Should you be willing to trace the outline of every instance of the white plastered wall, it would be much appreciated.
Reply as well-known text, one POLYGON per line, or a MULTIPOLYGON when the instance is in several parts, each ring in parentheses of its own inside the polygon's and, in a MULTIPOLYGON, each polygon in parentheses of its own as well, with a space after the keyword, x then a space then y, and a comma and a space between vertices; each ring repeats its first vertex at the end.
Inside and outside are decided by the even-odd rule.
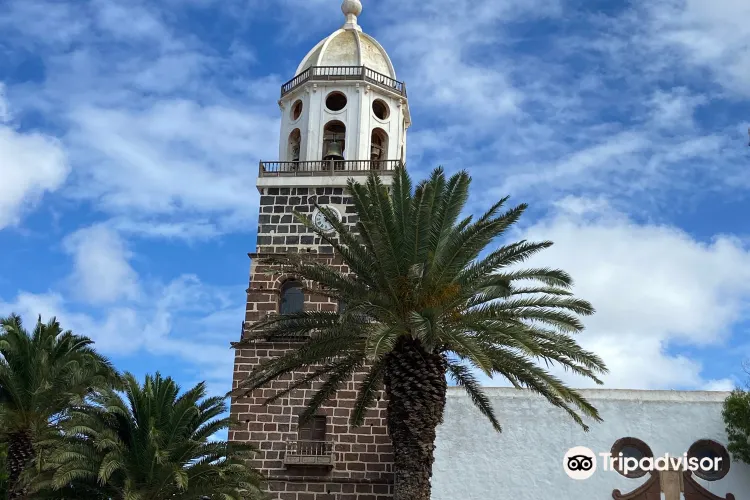
MULTIPOLYGON (((564 452, 575 446, 586 446, 596 453, 609 452, 615 441, 623 437, 638 438, 650 446, 655 456, 682 455, 698 439, 710 439, 726 446, 727 440, 721 415, 722 404, 728 393, 715 392, 597 390, 581 391, 599 410, 604 422, 591 425, 590 433, 586 433, 561 411, 541 398, 526 391, 489 387, 487 391, 503 427, 503 432, 499 435, 475 408, 462 389, 450 388, 444 423, 438 430, 436 457, 433 474, 433 500, 536 500, 548 498, 567 500, 611 500, 613 490, 617 488, 627 494, 647 479, 628 479, 613 471, 597 470, 590 479, 575 482, 566 475, 562 467, 564 452)), ((750 499, 750 466, 733 461, 727 477, 715 482, 698 481, 709 491, 722 497, 732 492, 738 500, 750 499)))

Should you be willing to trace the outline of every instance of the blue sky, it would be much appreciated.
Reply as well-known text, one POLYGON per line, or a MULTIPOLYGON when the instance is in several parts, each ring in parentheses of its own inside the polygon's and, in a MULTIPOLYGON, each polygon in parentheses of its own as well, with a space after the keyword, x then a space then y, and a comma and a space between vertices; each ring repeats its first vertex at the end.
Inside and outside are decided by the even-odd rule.
MULTIPOLYGON (((466 167, 474 177, 469 210, 480 211, 505 194, 532 207, 511 237, 551 239, 557 244, 529 264, 562 267, 576 278, 576 292, 598 308, 579 342, 601 354, 612 369, 605 386, 625 388, 725 389, 742 380, 741 362, 748 357, 750 162, 747 131, 750 114, 750 4, 743 0, 673 0, 620 2, 549 0, 431 0, 365 0, 360 25, 388 49, 400 80, 407 82, 413 123, 408 135, 407 167, 419 178, 441 163, 450 172, 466 167)), ((161 370, 187 385, 206 379, 212 392, 225 393, 231 381, 232 359, 229 342, 239 339, 249 267, 248 252, 254 248, 258 198, 255 183, 258 159, 276 159, 279 129, 278 93, 308 49, 343 23, 339 0, 3 0, 0 13, 0 315, 16 311, 29 320, 57 315, 64 326, 91 337, 122 368, 139 374, 161 370)))

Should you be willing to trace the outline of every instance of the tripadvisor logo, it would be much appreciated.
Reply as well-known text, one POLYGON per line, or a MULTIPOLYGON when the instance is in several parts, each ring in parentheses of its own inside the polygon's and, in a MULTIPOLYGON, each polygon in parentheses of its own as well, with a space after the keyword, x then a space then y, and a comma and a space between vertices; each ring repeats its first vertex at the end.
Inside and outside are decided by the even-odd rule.
POLYGON ((584 480, 590 478, 597 469, 596 456, 593 451, 585 447, 578 446, 568 450, 563 459, 563 466, 565 471, 570 478, 577 480, 584 480))
MULTIPOLYGON (((674 470, 685 470, 693 472, 699 471, 708 473, 720 471, 722 466, 722 457, 688 457, 687 452, 681 456, 674 456, 667 454, 660 457, 644 457, 639 459, 621 454, 614 456, 609 452, 598 454, 602 462, 602 470, 607 471, 618 471, 625 475, 638 470, 642 470, 648 472, 674 470)), ((564 456, 563 461, 564 470, 569 477, 576 480, 584 480, 590 478, 597 469, 597 455, 589 448, 579 446, 570 449, 564 456)))

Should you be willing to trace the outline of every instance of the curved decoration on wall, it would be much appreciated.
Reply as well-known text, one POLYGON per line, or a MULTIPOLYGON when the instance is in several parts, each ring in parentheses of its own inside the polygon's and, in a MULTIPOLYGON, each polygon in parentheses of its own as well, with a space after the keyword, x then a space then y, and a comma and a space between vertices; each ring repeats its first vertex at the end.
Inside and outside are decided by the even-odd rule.
POLYGON ((619 489, 615 489, 612 494, 613 499, 618 500, 661 500, 661 487, 660 476, 658 472, 651 474, 651 478, 639 487, 631 492, 623 494, 619 489))
MULTIPOLYGON (((624 494, 617 488, 612 493, 613 500, 661 500, 663 493, 665 500, 704 500, 737 500, 733 493, 728 493, 725 497, 721 497, 708 491, 696 481, 694 472, 687 470, 683 471, 677 470, 668 470, 664 471, 653 471, 649 479, 633 491, 624 494)), ((715 448, 722 448, 717 453, 723 457, 728 457, 723 446, 711 441, 711 445, 715 448)), ((699 445, 705 445, 708 440, 699 440, 690 447, 691 453, 699 445)), ((722 475, 717 475, 717 481, 724 477, 726 472, 722 475)), ((625 438, 622 440, 618 440, 617 444, 629 438, 625 438)))
POLYGON ((683 474, 683 491, 685 500, 735 500, 735 496, 729 492, 725 497, 720 497, 708 491, 695 481, 693 474, 689 471, 685 471, 683 474))

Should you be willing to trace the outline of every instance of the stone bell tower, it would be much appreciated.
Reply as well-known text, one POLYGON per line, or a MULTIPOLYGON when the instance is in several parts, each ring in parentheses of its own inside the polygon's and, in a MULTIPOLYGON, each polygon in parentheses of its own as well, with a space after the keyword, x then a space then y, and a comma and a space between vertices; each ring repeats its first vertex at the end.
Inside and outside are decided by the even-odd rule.
MULTIPOLYGON (((295 348, 295 340, 283 339, 245 340, 245 332, 255 322, 268 315, 303 310, 337 311, 343 305, 307 292, 296 276, 274 276, 257 261, 265 256, 299 253, 346 270, 331 248, 295 220, 292 211, 308 214, 321 230, 330 229, 322 215, 314 210, 314 203, 331 208, 344 224, 356 224, 356 217, 345 189, 348 178, 363 179, 374 170, 386 184, 391 184, 396 167, 405 163, 406 132, 411 123, 405 85, 397 79, 392 63, 381 45, 357 24, 363 8, 359 0, 343 0, 344 25, 312 48, 297 68, 293 78, 282 86, 279 104, 282 114, 278 161, 260 161, 257 186, 261 196, 256 250, 252 252, 246 312, 240 341, 235 344, 234 387, 259 363, 295 348)), ((348 421, 363 374, 355 376, 308 424, 300 425, 298 417, 320 382, 313 382, 266 406, 263 401, 306 373, 301 372, 240 398, 232 398, 231 415, 241 425, 230 431, 229 440, 252 443, 260 451, 254 464, 267 478, 268 490, 276 500, 386 500, 392 497, 392 450, 385 423, 385 402, 381 400, 359 429, 350 428, 348 421)))

